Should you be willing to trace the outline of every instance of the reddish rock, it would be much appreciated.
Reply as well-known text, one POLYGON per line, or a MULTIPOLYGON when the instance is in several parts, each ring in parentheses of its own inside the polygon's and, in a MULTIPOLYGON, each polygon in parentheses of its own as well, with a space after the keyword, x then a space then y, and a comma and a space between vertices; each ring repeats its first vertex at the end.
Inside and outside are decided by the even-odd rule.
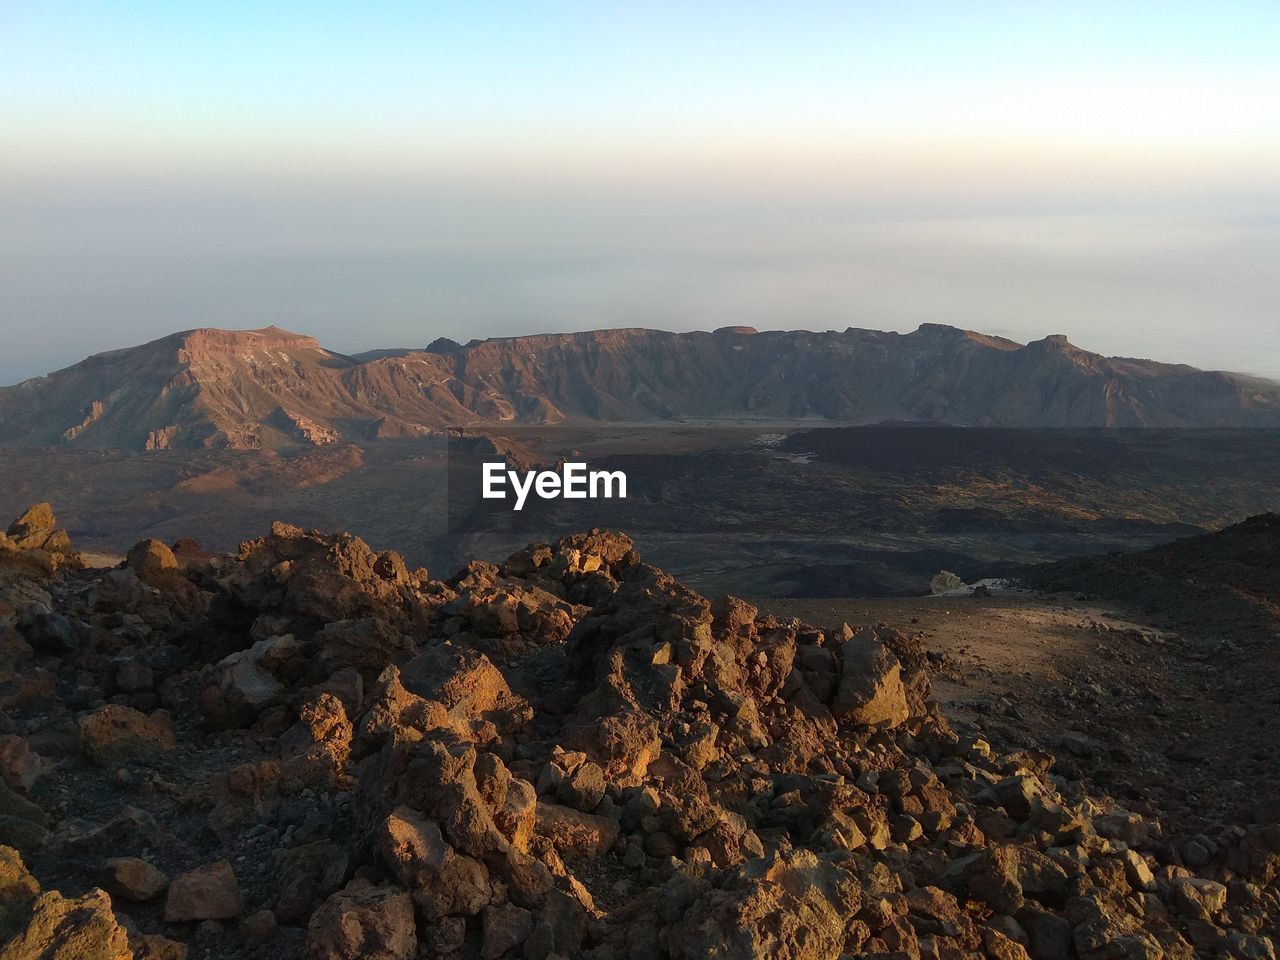
POLYGON ((410 960, 417 955, 417 934, 412 901, 408 893, 393 887, 377 887, 363 881, 354 881, 343 890, 330 897, 313 915, 308 925, 309 954, 316 960, 410 960))
POLYGON ((906 721, 910 714, 899 661, 885 646, 875 639, 872 631, 866 630, 840 646, 842 669, 839 684, 831 705, 831 713, 838 722, 869 726, 894 727, 906 721))
POLYGON ((611 820, 552 803, 540 802, 537 806, 537 833, 547 838, 563 856, 589 858, 598 856, 613 846, 619 832, 618 824, 611 820))
POLYGON ((239 886, 230 863, 222 860, 176 876, 170 885, 164 911, 166 922, 181 922, 234 919, 241 914, 243 907, 239 886))

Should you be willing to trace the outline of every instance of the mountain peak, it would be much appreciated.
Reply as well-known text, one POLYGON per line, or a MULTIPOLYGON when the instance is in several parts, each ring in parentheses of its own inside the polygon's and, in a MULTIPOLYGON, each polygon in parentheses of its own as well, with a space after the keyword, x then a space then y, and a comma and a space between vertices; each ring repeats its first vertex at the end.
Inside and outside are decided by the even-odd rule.
POLYGON ((193 351, 250 351, 288 348, 321 349, 318 340, 311 336, 295 333, 270 324, 265 328, 235 330, 211 327, 198 328, 174 335, 185 349, 193 351))
POLYGON ((1049 347, 1071 352, 1079 350, 1074 344, 1072 344, 1067 336, 1063 334, 1052 334, 1043 338, 1039 343, 1049 347))

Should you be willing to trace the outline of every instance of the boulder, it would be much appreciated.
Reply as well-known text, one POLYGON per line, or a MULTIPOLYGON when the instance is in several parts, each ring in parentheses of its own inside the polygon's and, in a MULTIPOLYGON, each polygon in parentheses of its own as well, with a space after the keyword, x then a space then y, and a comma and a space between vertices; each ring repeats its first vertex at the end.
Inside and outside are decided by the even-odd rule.
POLYGON ((872 631, 866 629, 840 646, 841 675, 831 706, 832 716, 841 723, 892 728, 906 721, 910 714, 900 663, 893 653, 876 639, 872 631))
POLYGON ((482 960, 496 960, 519 947, 529 936, 533 929, 534 919, 531 912, 513 904, 486 907, 481 916, 482 928, 481 954, 482 960))
POLYGON ((595 810, 604 796, 606 787, 603 771, 599 765, 589 760, 578 765, 575 770, 561 781, 557 789, 557 796, 561 803, 587 813, 595 810))
POLYGON ((417 955, 417 934, 413 903, 408 893, 393 887, 380 887, 357 879, 328 899, 310 918, 307 936, 310 954, 316 960, 411 960, 417 955))
POLYGON ((752 861, 738 869, 726 886, 699 893, 686 909, 674 904, 669 909, 674 922, 668 939, 673 960, 688 960, 713 956, 731 960, 828 960, 841 954, 846 938, 847 918, 857 913, 862 901, 858 879, 808 851, 796 851, 786 858, 780 857, 770 862, 752 861))
POLYGON ((619 832, 618 824, 611 820, 552 803, 540 802, 537 806, 537 833, 549 840, 561 855, 577 858, 594 858, 611 848, 616 840, 619 832))
POLYGON ((488 871, 483 864, 454 850, 444 839, 439 826, 408 807, 398 807, 383 823, 376 837, 377 852, 394 877, 411 892, 426 917, 436 919, 446 916, 474 916, 488 904, 491 895, 488 871))
POLYGON ((104 862, 100 870, 100 880, 103 886, 112 896, 138 902, 144 902, 155 898, 169 886, 169 879, 165 873, 147 861, 138 858, 127 857, 110 859, 104 862))
POLYGON ((168 922, 184 922, 210 920, 226 920, 238 917, 244 908, 237 880, 230 863, 223 860, 177 875, 170 884, 163 915, 168 922))
POLYGON ((134 955, 129 946, 127 932, 117 921, 112 911, 110 897, 102 890, 94 890, 80 898, 67 899, 55 890, 41 894, 31 903, 25 925, 0 950, 2 960, 132 960, 134 955))
POLYGON ((4 960, 133 960, 127 934, 112 912, 110 899, 104 891, 95 889, 81 898, 68 899, 56 891, 41 892, 40 885, 30 874, 17 851, 0 845, 0 957, 4 960))
POLYGON ((129 707, 117 704, 108 704, 81 719, 79 723, 81 745, 87 757, 93 762, 103 766, 111 766, 129 762, 145 762, 153 759, 159 754, 172 750, 176 745, 175 727, 167 712, 161 710, 149 715, 129 707))

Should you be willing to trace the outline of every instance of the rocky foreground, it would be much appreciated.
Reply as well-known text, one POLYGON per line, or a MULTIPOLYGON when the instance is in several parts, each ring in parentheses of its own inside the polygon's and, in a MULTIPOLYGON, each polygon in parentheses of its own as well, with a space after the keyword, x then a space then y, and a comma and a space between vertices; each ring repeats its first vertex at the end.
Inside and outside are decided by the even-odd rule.
POLYGON ((499 565, 474 562, 443 582, 347 535, 329 536, 280 524, 232 556, 210 556, 191 541, 138 543, 120 569, 85 569, 46 505, 19 518, 0 545, 0 959, 224 957, 407 958, 835 958, 843 956, 1046 958, 1273 957, 1280 930, 1280 829, 1270 800, 1210 837, 1166 834, 1158 806, 1127 810, 1066 775, 1046 749, 1001 755, 979 737, 957 735, 930 699, 930 657, 919 640, 879 627, 824 629, 764 616, 734 597, 707 601, 639 558, 624 535, 595 531, 525 548, 499 565))

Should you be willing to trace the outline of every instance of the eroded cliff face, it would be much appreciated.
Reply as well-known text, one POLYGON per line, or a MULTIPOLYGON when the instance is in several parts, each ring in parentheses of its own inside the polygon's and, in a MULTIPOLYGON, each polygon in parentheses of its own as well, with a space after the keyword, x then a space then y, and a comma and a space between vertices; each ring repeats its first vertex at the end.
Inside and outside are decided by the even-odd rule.
POLYGON ((921 419, 952 424, 1031 427, 1280 426, 1280 385, 1139 360, 1107 358, 1079 349, 1058 335, 1027 345, 938 325, 926 325, 908 335, 851 329, 843 332, 757 332, 740 326, 703 334, 627 329, 440 344, 426 350, 384 351, 360 360, 325 351, 315 340, 272 327, 256 331, 194 330, 130 349, 103 354, 53 374, 0 391, 0 441, 43 445, 61 443, 154 450, 176 447, 276 448, 354 440, 428 435, 445 427, 480 423, 755 418, 865 422, 921 419))

